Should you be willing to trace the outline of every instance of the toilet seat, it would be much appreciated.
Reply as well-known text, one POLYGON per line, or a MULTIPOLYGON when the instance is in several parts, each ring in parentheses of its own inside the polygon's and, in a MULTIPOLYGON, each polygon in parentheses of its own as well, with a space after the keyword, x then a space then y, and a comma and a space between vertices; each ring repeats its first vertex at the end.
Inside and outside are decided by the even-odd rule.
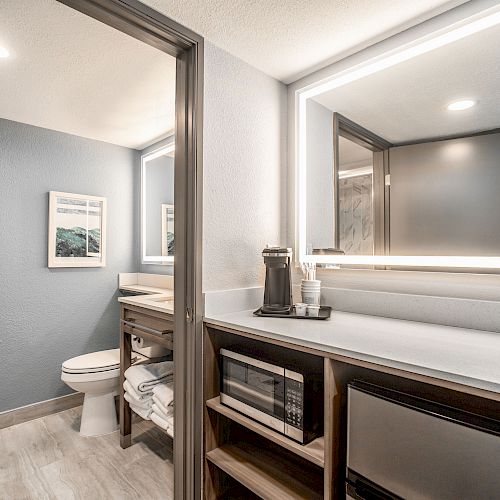
MULTIPOLYGON (((68 374, 89 374, 107 372, 114 372, 120 368, 120 349, 112 349, 109 350, 94 352, 78 356, 65 361, 62 365, 62 372, 68 374)), ((110 373, 106 375, 116 375, 110 373)))

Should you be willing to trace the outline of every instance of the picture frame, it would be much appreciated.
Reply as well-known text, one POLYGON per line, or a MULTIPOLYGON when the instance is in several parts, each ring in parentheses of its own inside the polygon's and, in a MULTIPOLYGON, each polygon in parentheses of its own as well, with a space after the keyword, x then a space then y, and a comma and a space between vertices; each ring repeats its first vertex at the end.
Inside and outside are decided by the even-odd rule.
POLYGON ((48 241, 48 268, 75 267, 106 267, 106 221, 107 199, 102 197, 55 191, 49 191, 48 241))
POLYGON ((161 208, 162 212, 162 224, 161 239, 162 257, 174 257, 175 249, 174 216, 175 218, 174 205, 172 204, 162 204, 161 208))

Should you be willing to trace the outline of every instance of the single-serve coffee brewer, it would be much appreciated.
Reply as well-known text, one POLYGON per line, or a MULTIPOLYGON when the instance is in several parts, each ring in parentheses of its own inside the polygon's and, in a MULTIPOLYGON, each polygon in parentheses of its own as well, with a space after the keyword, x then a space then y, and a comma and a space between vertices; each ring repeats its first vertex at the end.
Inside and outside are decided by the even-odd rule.
POLYGON ((265 314, 290 314, 293 308, 291 281, 291 270, 292 248, 268 247, 262 253, 266 267, 266 272, 264 298, 264 303, 261 312, 265 314))

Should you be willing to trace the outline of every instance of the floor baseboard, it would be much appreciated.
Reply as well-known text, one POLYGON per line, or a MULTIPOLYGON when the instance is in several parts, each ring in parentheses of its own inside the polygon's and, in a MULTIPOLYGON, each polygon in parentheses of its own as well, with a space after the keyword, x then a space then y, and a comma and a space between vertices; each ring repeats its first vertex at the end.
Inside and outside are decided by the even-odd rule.
POLYGON ((0 413, 0 429, 32 420, 63 411, 83 404, 84 393, 73 393, 71 394, 10 410, 0 413))

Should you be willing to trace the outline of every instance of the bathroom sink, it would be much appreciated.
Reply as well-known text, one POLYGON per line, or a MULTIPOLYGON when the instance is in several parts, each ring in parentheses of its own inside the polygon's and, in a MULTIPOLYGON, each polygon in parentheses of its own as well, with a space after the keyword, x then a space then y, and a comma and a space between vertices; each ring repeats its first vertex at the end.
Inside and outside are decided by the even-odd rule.
POLYGON ((174 307, 174 298, 172 297, 149 297, 144 301, 153 302, 160 306, 170 308, 168 309, 173 309, 174 307))
POLYGON ((171 297, 151 297, 146 300, 157 302, 173 302, 175 298, 171 297))

